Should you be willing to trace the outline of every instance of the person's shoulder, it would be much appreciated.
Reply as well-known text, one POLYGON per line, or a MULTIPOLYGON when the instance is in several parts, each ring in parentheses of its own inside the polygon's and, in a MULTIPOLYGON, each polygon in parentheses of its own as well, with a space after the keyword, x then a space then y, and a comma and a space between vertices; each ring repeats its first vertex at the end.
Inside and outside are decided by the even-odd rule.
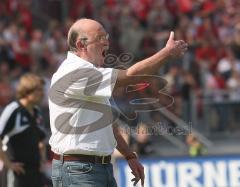
POLYGON ((17 101, 13 101, 7 105, 4 109, 2 113, 2 115, 10 115, 14 113, 14 111, 16 111, 20 106, 18 102, 17 101))
POLYGON ((7 106, 6 104, 5 110, 15 110, 16 109, 20 106, 18 102, 17 101, 14 101, 10 102, 7 106))

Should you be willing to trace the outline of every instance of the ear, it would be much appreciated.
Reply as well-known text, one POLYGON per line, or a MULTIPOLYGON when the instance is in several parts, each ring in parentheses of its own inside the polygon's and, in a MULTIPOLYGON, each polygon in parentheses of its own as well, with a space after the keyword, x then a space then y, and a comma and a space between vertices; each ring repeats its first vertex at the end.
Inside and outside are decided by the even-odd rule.
POLYGON ((76 43, 76 48, 79 50, 86 50, 86 46, 87 48, 85 41, 82 40, 78 40, 76 43))

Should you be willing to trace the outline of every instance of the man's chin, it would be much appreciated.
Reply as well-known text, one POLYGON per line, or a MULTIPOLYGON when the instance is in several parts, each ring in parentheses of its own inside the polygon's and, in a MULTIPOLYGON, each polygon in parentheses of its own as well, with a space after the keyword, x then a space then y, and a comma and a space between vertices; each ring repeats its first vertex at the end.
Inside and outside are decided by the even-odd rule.
POLYGON ((104 65, 104 59, 106 58, 100 57, 102 58, 95 59, 93 62, 93 64, 97 67, 103 67, 104 65))
POLYGON ((99 59, 98 64, 99 67, 103 67, 104 65, 104 58, 100 58, 102 59, 99 59))

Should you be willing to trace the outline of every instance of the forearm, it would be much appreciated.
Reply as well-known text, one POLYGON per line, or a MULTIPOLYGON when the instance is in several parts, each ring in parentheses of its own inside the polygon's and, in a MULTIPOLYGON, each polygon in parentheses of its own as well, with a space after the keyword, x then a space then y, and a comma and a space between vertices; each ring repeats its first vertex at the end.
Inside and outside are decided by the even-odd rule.
POLYGON ((125 157, 132 153, 132 152, 129 146, 120 133, 119 130, 115 124, 113 127, 113 129, 114 135, 117 142, 117 146, 116 149, 125 157))
POLYGON ((165 62, 169 59, 170 55, 170 53, 169 51, 166 47, 156 53, 152 56, 141 61, 135 64, 128 69, 127 70, 127 76, 141 75, 146 74, 152 74, 156 73, 165 62))
POLYGON ((119 71, 118 76, 118 78, 115 87, 122 87, 131 84, 137 84, 144 81, 146 77, 139 75, 152 75, 157 73, 157 72, 160 68, 168 59, 170 57, 169 52, 167 48, 163 48, 162 50, 152 56, 141 61, 136 63, 126 70, 123 70, 119 71))
POLYGON ((11 163, 11 161, 9 160, 7 155, 6 154, 2 149, 2 142, 0 138, 0 158, 3 162, 6 167, 9 168, 9 167, 11 163))

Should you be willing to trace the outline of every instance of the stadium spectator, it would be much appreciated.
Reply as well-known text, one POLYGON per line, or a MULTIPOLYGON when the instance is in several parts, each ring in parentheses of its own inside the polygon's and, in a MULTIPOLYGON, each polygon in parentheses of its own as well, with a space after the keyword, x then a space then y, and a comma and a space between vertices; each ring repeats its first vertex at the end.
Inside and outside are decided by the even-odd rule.
POLYGON ((193 157, 206 155, 207 154, 207 150, 204 145, 200 142, 196 136, 192 134, 189 134, 186 138, 186 142, 189 148, 189 156, 193 157))
POLYGON ((12 44, 13 49, 15 54, 15 58, 16 62, 20 64, 22 68, 26 71, 29 71, 32 66, 31 67, 32 60, 31 62, 30 51, 30 47, 29 42, 26 37, 27 37, 26 34, 27 34, 25 28, 20 28, 18 31, 18 37, 17 41, 12 44))
POLYGON ((150 145, 152 144, 150 138, 150 136, 157 135, 154 133, 156 133, 152 127, 142 123, 141 123, 137 125, 136 129, 136 133, 133 140, 132 139, 131 145, 132 149, 141 157, 146 157, 152 155, 154 151, 153 152, 153 147, 150 145))

